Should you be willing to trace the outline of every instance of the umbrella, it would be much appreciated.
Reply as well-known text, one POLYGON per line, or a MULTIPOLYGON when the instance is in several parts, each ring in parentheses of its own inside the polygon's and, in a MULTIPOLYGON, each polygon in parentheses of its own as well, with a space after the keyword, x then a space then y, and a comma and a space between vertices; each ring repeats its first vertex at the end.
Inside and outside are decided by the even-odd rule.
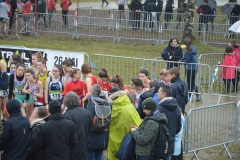
MULTIPOLYGON (((208 0, 208 6, 210 6, 212 8, 216 8, 217 4, 216 0, 208 0)), ((194 4, 198 7, 200 7, 202 4, 203 6, 204 0, 196 0, 196 4, 194 4)))
POLYGON ((228 30, 229 30, 236 33, 240 33, 240 21, 238 21, 234 23, 228 30))
POLYGON ((221 7, 221 10, 224 14, 229 15, 231 14, 232 10, 233 9, 235 5, 239 5, 240 7, 240 3, 232 2, 228 2, 230 3, 227 3, 221 7))
POLYGON ((210 89, 211 91, 213 87, 213 85, 214 83, 217 78, 217 73, 219 70, 220 61, 219 60, 218 65, 215 69, 215 74, 214 72, 212 83, 210 89))

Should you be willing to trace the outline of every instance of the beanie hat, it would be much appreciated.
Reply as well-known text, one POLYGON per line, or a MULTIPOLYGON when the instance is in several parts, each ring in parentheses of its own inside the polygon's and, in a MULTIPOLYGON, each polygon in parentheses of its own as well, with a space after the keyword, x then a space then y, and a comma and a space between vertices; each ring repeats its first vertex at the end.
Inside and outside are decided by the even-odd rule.
POLYGON ((146 99, 142 102, 142 105, 143 109, 154 111, 157 109, 156 104, 156 103, 152 97, 150 97, 146 99))
POLYGON ((208 3, 208 0, 204 0, 204 3, 208 3))
POLYGON ((55 100, 49 103, 49 113, 53 114, 56 113, 61 113, 61 102, 57 100, 55 100))

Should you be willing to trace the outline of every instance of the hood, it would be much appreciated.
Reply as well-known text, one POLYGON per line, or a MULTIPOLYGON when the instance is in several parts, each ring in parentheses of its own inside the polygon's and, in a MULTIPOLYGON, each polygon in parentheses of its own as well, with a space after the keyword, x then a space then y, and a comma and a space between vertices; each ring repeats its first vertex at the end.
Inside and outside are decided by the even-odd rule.
POLYGON ((174 48, 178 47, 179 43, 178 39, 176 37, 172 37, 171 39, 170 37, 169 46, 173 47, 171 44, 173 40, 176 40, 178 45, 174 48))
POLYGON ((99 104, 103 104, 108 106, 112 106, 113 102, 111 99, 104 99, 97 97, 95 98, 90 99, 93 100, 97 102, 99 104))
POLYGON ((141 94, 140 97, 141 99, 145 99, 149 97, 152 97, 154 95, 155 91, 156 90, 150 89, 152 90, 149 90, 141 94))
POLYGON ((44 118, 46 117, 42 118, 38 118, 33 121, 30 126, 31 129, 35 124, 41 124, 45 123, 44 118))
POLYGON ((197 50, 195 46, 191 45, 190 46, 192 49, 192 53, 190 54, 194 55, 197 55, 197 50))
POLYGON ((17 100, 13 99, 9 100, 6 104, 6 107, 7 111, 11 117, 12 114, 20 114, 20 104, 17 100))
POLYGON ((180 81, 180 78, 172 78, 171 81, 171 83, 173 83, 177 81, 180 81))
POLYGON ((151 116, 146 119, 151 119, 156 121, 159 122, 160 122, 166 125, 168 122, 168 121, 164 113, 161 113, 153 116, 151 116))
POLYGON ((171 97, 167 97, 163 99, 162 99, 159 104, 160 105, 165 108, 169 110, 173 110, 177 109, 179 105, 178 104, 177 100, 175 98, 171 97))
POLYGON ((118 91, 114 93, 108 97, 109 99, 114 100, 121 96, 126 95, 127 95, 127 92, 125 91, 118 91))

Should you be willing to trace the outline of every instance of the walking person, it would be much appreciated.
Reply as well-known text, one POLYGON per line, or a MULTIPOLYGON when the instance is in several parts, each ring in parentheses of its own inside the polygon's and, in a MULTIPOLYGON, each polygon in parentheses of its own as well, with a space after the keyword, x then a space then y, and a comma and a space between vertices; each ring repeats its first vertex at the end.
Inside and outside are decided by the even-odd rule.
POLYGON ((61 113, 61 102, 59 101, 53 100, 49 105, 49 111, 50 115, 46 118, 44 119, 45 123, 40 125, 39 129, 34 132, 29 143, 33 144, 28 147, 26 160, 33 160, 38 154, 41 150, 43 153, 43 159, 60 160, 75 160, 70 157, 72 153, 74 148, 77 144, 78 143, 75 126, 73 122, 69 120, 65 119, 61 113))
POLYGON ((65 95, 63 102, 63 106, 68 108, 66 110, 66 111, 64 114, 64 118, 69 120, 73 122, 75 125, 78 142, 76 146, 71 153, 71 159, 76 160, 86 160, 87 156, 87 149, 88 143, 87 139, 89 138, 91 132, 92 126, 92 121, 90 113, 87 109, 80 107, 81 101, 77 94, 71 91, 65 95))
POLYGON ((137 160, 152 160, 152 149, 153 144, 155 144, 159 130, 159 123, 163 123, 167 125, 168 121, 164 113, 160 114, 156 106, 156 104, 153 98, 148 98, 143 101, 143 111, 146 115, 146 116, 140 126, 131 126, 131 133, 133 138, 136 142, 136 146, 135 151, 137 156, 137 160))
POLYGON ((101 7, 103 7, 105 1, 106 5, 106 8, 108 6, 109 2, 106 0, 102 0, 102 3, 101 7))
POLYGON ((1 160, 26 160, 26 154, 28 143, 27 143, 29 135, 30 129, 30 125, 29 120, 25 117, 21 115, 20 110, 21 105, 20 105, 19 101, 15 99, 10 99, 6 104, 6 109, 10 116, 10 117, 4 124, 3 130, 0 139, 0 150, 4 152, 3 153, 1 157, 1 160))
POLYGON ((69 6, 73 5, 72 4, 71 0, 61 0, 60 6, 62 9, 62 15, 64 26, 65 27, 69 26, 68 25, 68 20, 67 16, 69 8, 69 6))
POLYGON ((9 19, 8 14, 10 11, 10 6, 8 6, 8 3, 7 5, 6 0, 3 0, 0 4, 0 39, 4 38, 2 37, 4 25, 6 25, 6 34, 5 38, 8 38, 9 22, 8 19, 9 19))
MULTIPOLYGON (((184 57, 182 58, 182 62, 184 62, 186 63, 185 66, 187 81, 188 87, 189 92, 195 92, 196 94, 196 102, 202 101, 201 100, 201 98, 199 94, 198 93, 198 89, 195 82, 197 74, 198 68, 198 61, 197 52, 198 54, 196 47, 191 44, 191 42, 190 38, 186 38, 184 41, 184 43, 187 47, 184 57), (187 64, 190 63, 192 64, 187 64)), ((192 95, 188 96, 191 97, 191 96, 192 95)))
POLYGON ((211 8, 212 7, 208 6, 208 0, 204 0, 204 4, 199 7, 197 11, 200 16, 199 17, 199 33, 197 34, 201 35, 202 29, 202 24, 206 25, 206 33, 208 30, 208 23, 210 19, 210 17, 212 14, 211 8))
POLYGON ((131 10, 133 11, 132 15, 133 14, 132 30, 139 30, 140 28, 140 20, 141 12, 140 14, 141 10, 141 2, 138 0, 133 0, 131 3, 131 10))

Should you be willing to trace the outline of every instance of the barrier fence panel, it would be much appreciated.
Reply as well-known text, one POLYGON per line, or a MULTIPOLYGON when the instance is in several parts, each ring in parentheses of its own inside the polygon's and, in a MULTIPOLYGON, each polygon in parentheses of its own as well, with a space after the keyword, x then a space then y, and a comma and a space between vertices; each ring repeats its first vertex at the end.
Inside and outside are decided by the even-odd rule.
POLYGON ((213 67, 221 62, 223 59, 224 58, 223 53, 209 53, 207 54, 201 54, 198 59, 199 59, 199 63, 203 64, 207 64, 211 67, 213 67))
POLYGON ((237 142, 240 141, 240 119, 239 115, 240 111, 240 100, 237 105, 236 114, 236 119, 237 117, 236 122, 236 135, 237 133, 236 140, 237 142))
POLYGON ((188 113, 186 124, 185 143, 186 149, 185 147, 186 153, 193 152, 195 157, 198 159, 197 155, 198 151, 217 146, 222 145, 226 151, 229 157, 232 158, 228 150, 227 145, 230 143, 235 142, 236 138, 236 112, 236 104, 232 102, 227 103, 216 105, 191 109, 188 113))
POLYGON ((16 28, 16 36, 20 39, 19 35, 30 35, 30 33, 34 33, 34 14, 32 13, 30 14, 16 14, 16 19, 15 23, 16 27, 15 30, 16 28))
MULTIPOLYGON (((98 19, 100 18, 96 18, 86 17, 88 18, 90 23, 81 24, 76 27, 76 33, 75 33, 77 38, 79 38, 79 36, 88 36, 102 38, 102 37, 115 39, 116 31, 116 20, 107 18, 103 19, 104 18, 98 19)), ((76 17, 79 19, 82 17, 76 17)))
MULTIPOLYGON (((179 68, 180 70, 180 78, 187 83, 191 94, 191 99, 189 100, 192 100, 192 93, 201 94, 209 94, 209 89, 211 78, 211 70, 210 66, 206 64, 186 63, 182 62, 170 61, 151 59, 147 59, 143 61, 142 69, 143 68, 148 69, 150 73, 151 77, 151 79, 155 79, 159 80, 160 73, 162 69, 169 68, 169 66, 173 67, 174 66, 179 68), (205 82, 207 83, 202 83, 205 82)), ((163 75, 164 79, 169 78, 170 77, 164 76, 163 75)))
POLYGON ((238 92, 238 83, 236 77, 239 76, 240 67, 233 66, 229 66, 215 65, 212 70, 212 80, 210 88, 211 94, 212 95, 220 96, 219 97, 218 102, 218 104, 222 96, 223 97, 228 97, 230 98, 239 97, 240 95, 238 92))
POLYGON ((107 69, 110 75, 115 76, 116 74, 120 75, 123 79, 124 80, 124 84, 130 86, 130 82, 131 78, 139 75, 139 72, 141 68, 143 60, 145 60, 143 58, 139 58, 127 57, 110 55, 98 54, 92 54, 90 58, 90 64, 93 69, 93 74, 97 75, 99 71, 103 68, 107 69))

